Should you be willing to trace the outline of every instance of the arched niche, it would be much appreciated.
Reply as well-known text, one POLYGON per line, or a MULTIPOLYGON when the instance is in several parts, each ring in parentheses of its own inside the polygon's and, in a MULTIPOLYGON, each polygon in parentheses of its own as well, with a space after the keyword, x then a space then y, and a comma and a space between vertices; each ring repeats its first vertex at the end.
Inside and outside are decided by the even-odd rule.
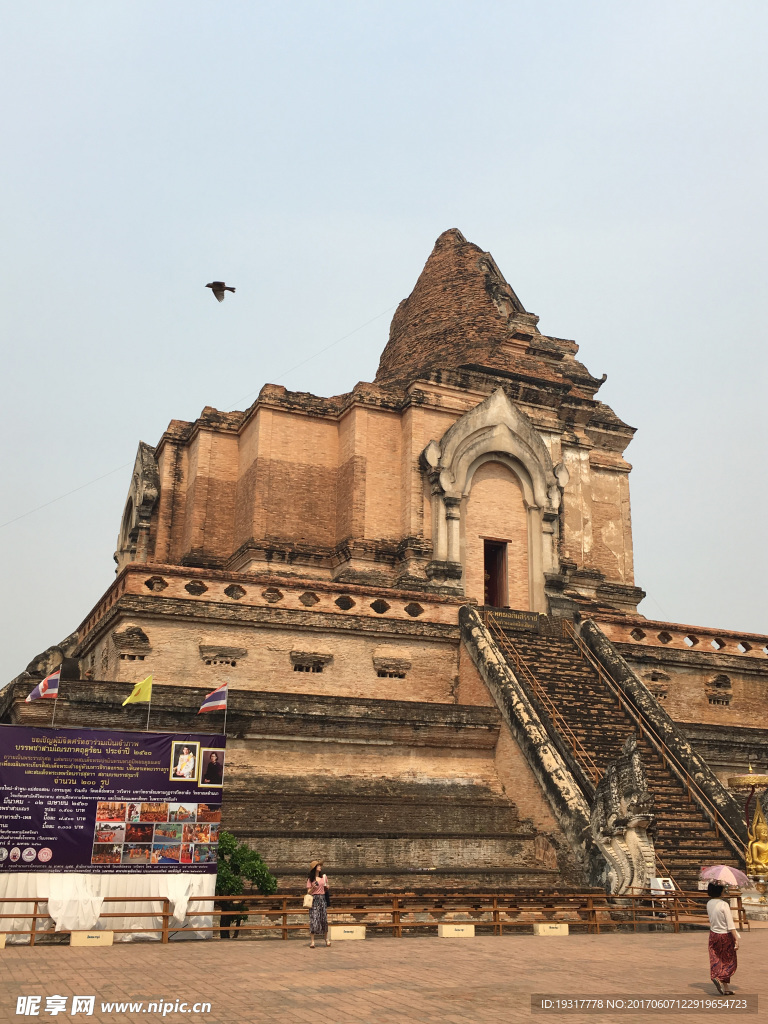
POLYGON ((503 466, 519 483, 526 521, 528 573, 528 604, 530 610, 546 612, 545 573, 557 572, 557 525, 560 491, 547 448, 528 417, 512 404, 501 388, 456 421, 439 441, 431 441, 421 454, 421 465, 430 482, 433 553, 433 561, 427 568, 428 574, 441 585, 461 589, 467 572, 466 516, 473 480, 479 469, 491 461, 503 466))
POLYGON ((117 548, 114 557, 118 573, 130 562, 147 562, 151 517, 159 496, 159 474, 153 448, 143 442, 140 442, 134 466, 131 483, 122 518, 117 548))
POLYGON ((527 482, 519 464, 503 456, 486 455, 473 466, 466 496, 462 499, 460 525, 460 557, 463 569, 464 596, 485 605, 530 610, 532 605, 530 562, 530 502, 526 498, 527 482))

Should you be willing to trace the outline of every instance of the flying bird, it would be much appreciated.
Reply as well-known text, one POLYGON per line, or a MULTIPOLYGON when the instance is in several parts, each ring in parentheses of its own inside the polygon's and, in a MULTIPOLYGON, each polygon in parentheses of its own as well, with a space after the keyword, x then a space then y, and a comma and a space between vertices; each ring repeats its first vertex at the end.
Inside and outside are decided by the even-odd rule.
POLYGON ((224 301, 226 291, 235 292, 235 287, 226 286, 224 282, 220 281, 214 281, 206 285, 207 288, 211 288, 216 299, 220 302, 224 301))

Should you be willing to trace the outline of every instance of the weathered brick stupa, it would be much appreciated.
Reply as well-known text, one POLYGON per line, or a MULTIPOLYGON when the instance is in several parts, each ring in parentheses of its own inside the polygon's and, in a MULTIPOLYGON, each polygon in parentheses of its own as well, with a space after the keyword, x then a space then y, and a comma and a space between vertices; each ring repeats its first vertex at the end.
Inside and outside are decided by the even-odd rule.
POLYGON ((119 708, 133 681, 154 674, 153 725, 165 729, 189 728, 203 693, 228 680, 231 690, 224 823, 258 847, 284 886, 296 885, 310 860, 321 855, 337 884, 348 888, 433 887, 495 888, 600 883, 619 890, 656 871, 691 884, 701 862, 738 862, 744 829, 739 808, 721 780, 749 762, 765 768, 767 638, 646 620, 636 609, 643 595, 633 576, 627 447, 635 431, 597 397, 601 384, 578 359, 575 342, 543 335, 489 255, 453 229, 441 234, 411 294, 397 308, 375 380, 329 399, 266 384, 249 410, 223 413, 207 406, 195 422, 173 420, 155 447, 140 443, 119 533, 116 580, 68 639, 37 657, 0 697, 2 721, 42 722, 48 710, 22 701, 35 679, 64 661, 58 722, 130 726, 144 711, 119 708))

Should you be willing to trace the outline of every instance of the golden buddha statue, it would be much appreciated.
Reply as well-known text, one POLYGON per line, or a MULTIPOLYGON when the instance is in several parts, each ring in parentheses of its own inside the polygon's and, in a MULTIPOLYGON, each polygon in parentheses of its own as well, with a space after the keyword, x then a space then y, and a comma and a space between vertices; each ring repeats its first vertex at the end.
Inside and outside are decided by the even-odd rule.
POLYGON ((768 826, 759 800, 758 799, 751 829, 748 833, 747 855, 746 860, 747 873, 752 876, 763 876, 768 875, 768 826))

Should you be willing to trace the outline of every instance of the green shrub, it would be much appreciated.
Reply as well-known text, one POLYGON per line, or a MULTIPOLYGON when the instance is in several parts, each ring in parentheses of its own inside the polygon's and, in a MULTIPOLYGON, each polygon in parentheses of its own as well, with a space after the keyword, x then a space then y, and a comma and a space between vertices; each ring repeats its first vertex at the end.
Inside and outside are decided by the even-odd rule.
POLYGON ((216 895, 241 895, 244 891, 244 880, 248 880, 264 895, 271 895, 277 890, 277 878, 270 873, 267 866, 260 855, 227 831, 222 831, 219 838, 216 895))

